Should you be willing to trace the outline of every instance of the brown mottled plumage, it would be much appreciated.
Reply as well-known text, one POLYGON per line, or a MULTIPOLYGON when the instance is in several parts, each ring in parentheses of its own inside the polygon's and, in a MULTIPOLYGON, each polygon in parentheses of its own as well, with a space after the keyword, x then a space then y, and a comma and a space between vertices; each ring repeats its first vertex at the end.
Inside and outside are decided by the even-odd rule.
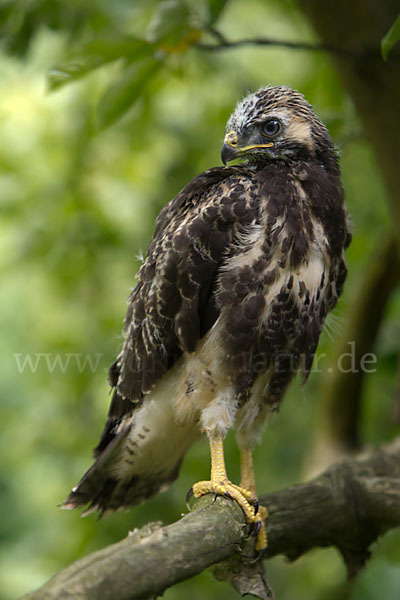
POLYGON ((222 156, 225 161, 239 156, 247 160, 239 165, 212 168, 193 179, 160 213, 148 254, 139 272, 138 283, 130 296, 124 331, 125 341, 121 352, 110 370, 110 382, 114 389, 110 410, 94 463, 65 501, 64 508, 89 505, 88 512, 114 510, 141 502, 175 479, 185 452, 205 431, 211 440, 223 438, 231 426, 236 428, 240 448, 254 447, 269 412, 276 410, 291 379, 299 369, 308 374, 327 312, 334 307, 346 277, 344 251, 351 239, 336 156, 327 130, 300 93, 284 86, 261 89, 240 102, 229 121, 222 156))

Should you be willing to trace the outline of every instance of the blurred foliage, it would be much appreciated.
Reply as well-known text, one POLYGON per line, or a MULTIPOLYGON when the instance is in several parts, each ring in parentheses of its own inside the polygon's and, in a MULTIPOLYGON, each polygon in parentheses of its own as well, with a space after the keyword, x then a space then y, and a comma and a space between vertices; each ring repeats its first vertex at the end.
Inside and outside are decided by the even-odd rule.
POLYGON ((400 14, 387 33, 382 40, 381 47, 382 55, 385 60, 387 60, 388 55, 391 49, 399 42, 400 38, 400 14))
MULTIPOLYGON (((209 461, 207 444, 199 444, 187 455, 178 481, 168 490, 143 506, 99 521, 92 517, 81 520, 78 513, 63 513, 56 507, 90 464, 90 455, 100 433, 109 401, 106 371, 118 351, 126 296, 151 235, 158 209, 201 170, 220 163, 219 154, 226 120, 238 97, 265 84, 287 84, 301 90, 327 124, 341 153, 343 180, 356 235, 348 254, 350 273, 345 293, 326 334, 322 336, 319 352, 330 354, 338 330, 346 326, 346 310, 355 299, 357 284, 379 239, 390 223, 385 202, 385 192, 370 145, 362 133, 352 105, 323 53, 249 47, 216 52, 195 47, 217 27, 229 40, 260 35, 312 42, 314 34, 292 0, 205 1, 107 0, 13 0, 0 2, 0 238, 2 283, 0 295, 1 345, 4 366, 1 379, 2 415, 0 494, 0 600, 8 600, 37 586, 62 567, 81 556, 125 536, 129 529, 151 520, 174 521, 185 508, 184 497, 192 482, 207 476, 209 461)), ((300 480, 303 459, 314 424, 320 377, 328 362, 324 358, 304 389, 296 382, 256 452, 256 468, 260 491, 277 489, 300 480)), ((378 368, 366 378, 362 428, 364 443, 378 443, 391 438, 399 429, 399 402, 396 375, 400 343, 399 294, 391 300, 377 346, 378 368)), ((345 572, 340 558, 333 549, 316 550, 290 566, 281 557, 267 562, 267 572, 279 600, 342 598, 345 572)), ((394 564, 395 531, 375 545, 374 558, 354 588, 352 598, 395 598, 400 584, 399 567, 394 564)), ((206 573, 165 592, 165 599, 217 597, 232 598, 235 592, 206 573)), ((231 478, 238 479, 238 452, 231 434, 226 443, 227 462, 231 478)))

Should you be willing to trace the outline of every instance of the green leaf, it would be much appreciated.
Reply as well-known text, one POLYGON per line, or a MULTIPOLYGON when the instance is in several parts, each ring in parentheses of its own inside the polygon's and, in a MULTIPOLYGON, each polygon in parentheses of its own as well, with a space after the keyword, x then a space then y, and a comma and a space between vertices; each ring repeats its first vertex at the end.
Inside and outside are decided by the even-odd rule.
POLYGON ((179 43, 180 39, 186 35, 190 13, 187 5, 181 0, 165 0, 160 3, 154 16, 148 26, 146 38, 151 42, 159 44, 166 44, 169 46, 173 46, 179 43))
POLYGON ((209 24, 212 25, 217 21, 225 7, 228 1, 229 0, 209 0, 208 4, 209 6, 209 24))
POLYGON ((154 45, 145 40, 131 36, 111 36, 104 38, 98 38, 87 43, 83 48, 81 54, 99 56, 106 62, 114 61, 122 57, 130 60, 142 58, 153 53, 155 49, 154 45))
POLYGON ((148 82, 162 64, 159 59, 153 58, 144 60, 140 63, 134 63, 125 68, 120 78, 107 89, 100 100, 97 110, 97 116, 98 126, 103 129, 114 123, 119 119, 131 108, 134 103, 142 94, 148 82))
POLYGON ((383 59, 386 61, 390 51, 394 46, 400 39, 400 14, 387 33, 383 38, 381 44, 381 50, 383 59))
POLYGON ((74 59, 75 60, 60 64, 52 68, 47 75, 47 87, 49 91, 54 91, 67 84, 80 79, 93 70, 104 64, 104 62, 98 57, 86 57, 74 59))
POLYGON ((87 43, 78 50, 74 52, 75 57, 68 61, 57 65, 48 72, 47 81, 49 91, 53 91, 68 83, 74 82, 83 77, 90 72, 106 64, 122 58, 130 61, 141 59, 154 53, 154 46, 146 41, 132 36, 112 36, 105 38, 100 38, 87 43))

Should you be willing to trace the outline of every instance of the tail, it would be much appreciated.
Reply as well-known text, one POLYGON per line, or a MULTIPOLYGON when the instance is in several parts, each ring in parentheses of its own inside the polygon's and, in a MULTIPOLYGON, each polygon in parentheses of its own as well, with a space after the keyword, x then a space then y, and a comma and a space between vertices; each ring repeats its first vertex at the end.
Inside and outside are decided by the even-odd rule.
POLYGON ((165 488, 177 478, 184 454, 198 437, 191 426, 183 426, 176 423, 168 400, 161 401, 148 398, 125 422, 125 427, 120 426, 118 431, 98 455, 94 463, 64 501, 62 508, 68 510, 81 507, 87 507, 82 516, 98 511, 100 516, 121 509, 140 504, 165 488))
POLYGON ((88 506, 81 516, 86 516, 98 510, 100 517, 108 513, 142 503, 173 482, 178 475, 182 457, 173 465, 172 469, 166 472, 151 471, 145 476, 133 472, 129 477, 121 476, 117 467, 119 459, 123 454, 123 449, 129 438, 129 427, 118 435, 101 454, 64 501, 62 508, 68 510, 88 506))

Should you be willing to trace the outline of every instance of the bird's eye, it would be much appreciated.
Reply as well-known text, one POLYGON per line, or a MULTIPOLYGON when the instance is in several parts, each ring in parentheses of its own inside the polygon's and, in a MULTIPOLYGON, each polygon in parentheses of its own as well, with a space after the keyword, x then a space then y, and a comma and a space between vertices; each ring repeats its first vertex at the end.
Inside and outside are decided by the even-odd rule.
POLYGON ((261 124, 261 130, 263 134, 269 137, 273 137, 277 135, 279 133, 281 129, 281 124, 279 120, 275 119, 270 119, 261 124))

